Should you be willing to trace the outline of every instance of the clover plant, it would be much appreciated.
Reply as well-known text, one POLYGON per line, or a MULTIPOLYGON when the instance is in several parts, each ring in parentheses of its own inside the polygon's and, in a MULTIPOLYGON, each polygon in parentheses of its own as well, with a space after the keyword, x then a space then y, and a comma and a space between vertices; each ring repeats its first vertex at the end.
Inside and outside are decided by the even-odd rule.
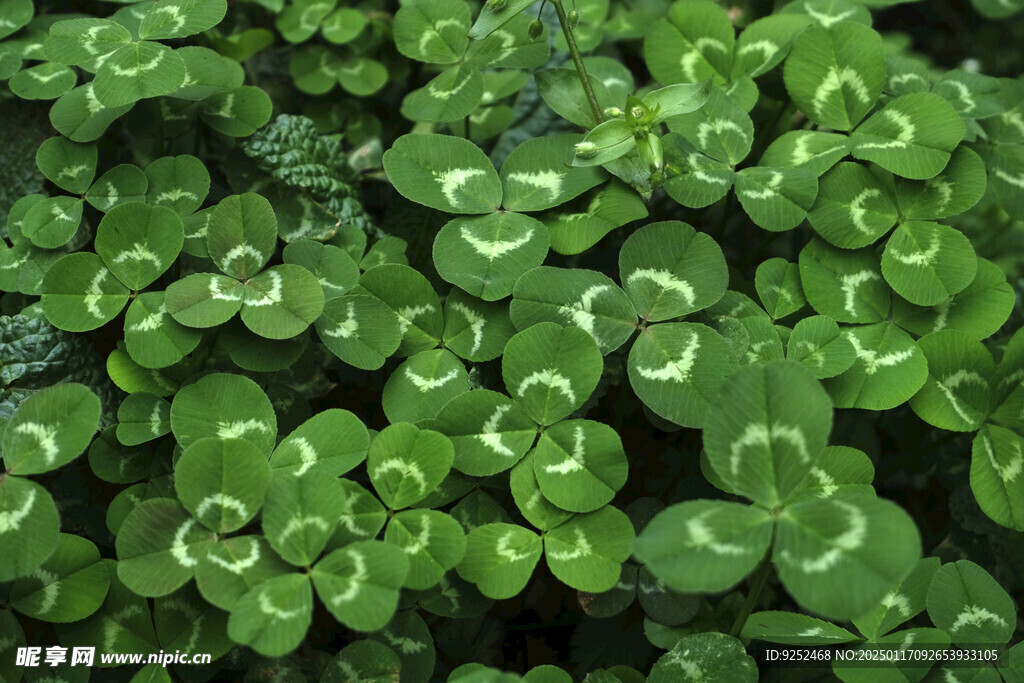
POLYGON ((973 0, 970 8, 872 0, 719 3, 708 0, 277 1, 173 0, 88 4, 0 0, 0 158, 0 680, 88 680, 89 668, 64 660, 44 672, 15 657, 20 648, 97 648, 96 668, 117 668, 130 680, 529 681, 536 683, 800 680, 1019 681, 1024 674, 1018 617, 1024 520, 1024 338, 1017 298, 1024 260, 1024 85, 1017 62, 980 45, 996 19, 1015 32, 1022 19, 1020 0, 973 0), (955 64, 913 42, 915 13, 933 11, 978 37, 978 55, 955 64), (765 653, 783 647, 819 648, 810 668, 783 668, 765 653), (861 666, 837 654, 879 650, 920 653, 861 666), (206 665, 146 663, 145 655, 208 653, 206 665), (131 665, 101 655, 143 654, 131 665), (969 647, 993 654, 963 662, 969 647))

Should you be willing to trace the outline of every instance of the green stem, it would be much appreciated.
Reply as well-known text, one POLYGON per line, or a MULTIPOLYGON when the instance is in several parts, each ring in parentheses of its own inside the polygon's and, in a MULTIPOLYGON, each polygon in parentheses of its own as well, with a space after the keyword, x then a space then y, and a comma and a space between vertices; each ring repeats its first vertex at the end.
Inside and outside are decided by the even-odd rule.
POLYGON ((767 558, 762 560, 756 571, 752 587, 730 631, 730 635, 738 638, 761 593, 770 570, 770 564, 767 558))
POLYGON ((602 113, 588 76, 579 50, 574 38, 572 30, 569 26, 565 11, 560 0, 551 0, 554 6, 576 70, 596 121, 599 125, 604 121, 602 113))

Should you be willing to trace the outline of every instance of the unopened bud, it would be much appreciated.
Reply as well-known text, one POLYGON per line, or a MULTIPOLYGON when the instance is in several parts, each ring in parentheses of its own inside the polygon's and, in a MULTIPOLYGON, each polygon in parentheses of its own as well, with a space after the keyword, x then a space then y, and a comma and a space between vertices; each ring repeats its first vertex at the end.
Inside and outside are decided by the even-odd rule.
POLYGON ((507 0, 486 0, 485 7, 494 13, 499 13, 505 8, 507 4, 507 0))
POLYGON ((574 148, 575 155, 583 159, 589 159, 595 157, 598 150, 596 144, 588 141, 584 141, 576 144, 574 148))
POLYGON ((539 19, 535 19, 529 24, 528 31, 529 40, 536 40, 542 34, 544 27, 543 22, 539 19))
POLYGON ((607 117, 612 118, 618 118, 623 116, 624 114, 623 110, 617 107, 608 107, 603 112, 607 117))
POLYGON ((631 111, 632 117, 635 119, 641 119, 646 113, 644 108, 639 106, 634 106, 631 111))
POLYGON ((576 8, 572 8, 567 14, 567 22, 569 29, 573 29, 578 25, 580 18, 580 13, 576 8))

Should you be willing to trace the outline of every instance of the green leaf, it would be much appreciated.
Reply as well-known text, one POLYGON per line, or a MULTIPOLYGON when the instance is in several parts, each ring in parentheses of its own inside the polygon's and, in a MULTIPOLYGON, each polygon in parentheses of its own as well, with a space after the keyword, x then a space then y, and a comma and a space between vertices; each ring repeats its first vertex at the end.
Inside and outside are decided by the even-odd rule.
POLYGON ((391 374, 384 386, 381 402, 384 412, 390 422, 413 422, 433 418, 449 401, 470 389, 469 376, 461 361, 452 353, 444 348, 421 352, 409 358, 391 374))
POLYGON ((808 370, 788 360, 743 367, 726 381, 705 421, 704 444, 711 465, 730 489, 769 508, 777 506, 797 487, 822 455, 831 426, 831 409, 828 396, 808 370))
POLYGON ((138 296, 130 305, 126 313, 124 338, 128 353, 136 363, 147 368, 162 368, 175 364, 198 347, 203 335, 196 330, 181 325, 168 315, 163 292, 145 292, 138 296))
POLYGON ((672 173, 665 183, 666 192, 679 203, 690 208, 702 208, 718 201, 727 194, 735 179, 735 174, 729 164, 714 160, 702 153, 697 151, 696 147, 678 133, 670 132, 662 138, 666 170, 672 173))
POLYGON ((760 300, 771 317, 776 320, 787 316, 801 309, 806 303, 800 281, 798 265, 779 258, 773 258, 762 262, 756 269, 755 278, 755 286, 760 300))
POLYGON ((541 492, 535 474, 535 450, 531 450, 511 471, 510 480, 510 488, 517 507, 527 521, 538 529, 545 530, 555 527, 571 517, 573 513, 561 509, 545 498, 541 492))
POLYGON ((234 279, 214 273, 195 273, 169 285, 165 294, 165 307, 173 320, 185 326, 193 328, 206 328, 218 326, 230 320, 241 308, 246 291, 243 285, 234 279))
POLYGON ((213 533, 205 529, 175 499, 158 497, 140 502, 125 517, 116 539, 118 577, 132 592, 142 596, 153 597, 170 594, 182 586, 193 576, 200 559, 214 538, 213 533))
POLYGON ((551 208, 564 203, 602 182, 607 176, 598 168, 574 168, 570 166, 575 156, 574 145, 582 139, 573 133, 529 139, 512 151, 502 165, 500 175, 503 187, 503 204, 506 209, 517 211, 535 211, 551 208))
MULTIPOLYGON (((545 103, 557 114, 570 122, 589 130, 598 125, 575 69, 566 67, 537 71, 534 76, 540 94, 545 103)), ((613 101, 605 85, 588 74, 589 80, 599 105, 612 106, 621 106, 621 102, 613 101)))
POLYGON ((30 22, 33 17, 34 11, 34 3, 30 0, 8 0, 0 10, 0 17, 2 17, 2 29, 0 29, 0 38, 4 38, 16 32, 30 22))
POLYGON ((337 79, 342 88, 351 94, 360 97, 365 97, 375 93, 385 86, 388 79, 388 72, 384 64, 376 60, 363 57, 344 61, 337 66, 337 79))
POLYGON ((453 66, 441 72, 424 86, 410 93, 403 99, 401 110, 403 116, 415 121, 449 122, 464 118, 477 107, 480 102, 484 91, 483 80, 480 70, 467 64, 453 66))
POLYGON ((3 523, 0 529, 0 552, 5 559, 0 568, 0 581, 10 581, 18 577, 30 575, 53 553, 59 542, 59 522, 57 509, 51 496, 44 487, 30 480, 15 476, 7 476, 0 491, 0 519, 3 523))
POLYGON ((921 556, 921 542, 914 520, 894 503, 873 497, 847 495, 803 502, 788 506, 778 519, 773 557, 781 581, 801 606, 833 619, 846 619, 864 614, 907 576, 921 556))
POLYGON ((332 408, 317 413, 289 434, 276 448, 270 460, 271 469, 288 472, 298 477, 311 470, 327 472, 336 476, 341 476, 365 460, 370 441, 369 435, 363 422, 350 411, 332 408))
POLYGON ((563 328, 553 323, 538 323, 512 337, 506 346, 502 361, 502 373, 505 386, 530 418, 543 425, 554 424, 581 406, 596 388, 603 366, 600 351, 590 335, 583 330, 575 327, 563 328))
POLYGON ((463 55, 469 42, 467 34, 471 21, 469 6, 460 0, 444 0, 440 2, 428 2, 424 0, 413 0, 404 4, 395 15, 393 26, 395 45, 399 52, 410 59, 436 64, 450 64, 458 61, 463 55))
POLYGON ((84 619, 97 611, 106 597, 110 582, 107 566, 100 561, 100 554, 96 546, 89 540, 69 534, 61 534, 56 548, 51 556, 29 577, 16 580, 11 587, 10 604, 16 610, 34 619, 58 623, 67 623, 84 619))
POLYGON ((76 142, 87 142, 95 140, 101 136, 112 122, 131 109, 132 105, 114 108, 105 107, 95 98, 93 84, 90 82, 67 91, 56 101, 50 111, 50 120, 55 129, 63 135, 76 142))
POLYGON ((126 353, 120 349, 115 349, 108 357, 106 365, 107 372, 113 382, 121 389, 129 394, 133 393, 144 392, 164 397, 175 393, 179 387, 179 382, 168 375, 155 369, 148 369, 139 365, 126 353))
POLYGON ((105 212, 121 204, 128 202, 145 202, 148 185, 148 180, 142 170, 131 164, 121 164, 112 168, 93 183, 86 193, 86 201, 96 209, 105 212))
MULTIPOLYGON (((238 88, 244 82, 244 71, 239 63, 208 48, 196 46, 187 46, 177 51, 186 64, 186 79, 182 86, 171 95, 175 98, 195 102, 206 100, 215 101, 218 97, 238 88)), ((190 106, 182 104, 177 105, 188 107, 192 111, 190 106)))
POLYGON ((204 438, 193 442, 182 454, 175 465, 174 482, 178 497, 193 516, 214 532, 221 534, 237 530, 250 521, 261 507, 270 479, 266 458, 251 442, 241 439, 204 438))
POLYGON ((507 304, 485 302, 469 295, 457 288, 453 288, 446 298, 444 308, 445 324, 443 338, 444 346, 463 359, 475 362, 491 360, 500 356, 508 340, 516 331, 510 319, 507 304))
POLYGON ((1017 530, 1024 530, 1024 487, 1022 483, 1021 473, 1024 468, 1024 439, 1008 429, 992 425, 984 425, 973 440, 970 474, 970 483, 976 499, 983 512, 1000 525, 1017 530))
POLYGON ((271 473, 270 483, 265 496, 262 517, 264 535, 271 546, 283 559, 296 566, 307 566, 313 563, 324 548, 345 508, 345 491, 340 480, 327 472, 314 470, 298 476, 286 471, 276 470, 271 473))
POLYGON ((427 683, 434 671, 436 655, 431 631, 415 610, 399 611, 389 624, 379 632, 372 634, 371 638, 388 646, 398 654, 401 661, 401 683, 427 683))
MULTIPOLYGON (((532 69, 546 65, 550 57, 549 32, 547 25, 534 39, 530 37, 529 26, 534 17, 524 13, 512 18, 504 27, 489 34, 486 38, 473 40, 466 52, 465 59, 468 64, 482 68, 532 69)), ((484 72, 485 86, 489 75, 496 72, 484 72)))
POLYGON ((200 33, 217 25, 224 17, 228 8, 226 0, 163 0, 160 5, 152 5, 142 20, 139 30, 139 37, 145 40, 152 39, 162 39, 181 38, 200 33))
POLYGON ((804 247, 799 256, 799 271, 802 284, 809 303, 817 313, 828 316, 839 322, 869 323, 882 321, 889 314, 891 293, 883 280, 878 256, 870 249, 851 251, 836 248, 816 238, 804 247))
POLYGON ((899 226, 888 240, 881 262, 882 274, 896 293, 916 305, 929 306, 938 304, 964 289, 973 281, 976 274, 977 259, 972 246, 967 237, 954 228, 937 223, 920 221, 906 221, 899 226))
POLYGON ((9 89, 21 99, 32 100, 50 100, 58 98, 69 91, 76 85, 77 75, 71 68, 52 62, 46 62, 27 68, 23 69, 12 76, 8 82, 9 89))
POLYGON ((680 134, 699 151, 716 160, 734 166, 744 159, 749 154, 753 141, 753 126, 750 116, 734 101, 719 88, 713 88, 710 92, 706 104, 698 110, 673 117, 667 121, 670 130, 680 134))
POLYGON ((871 109, 880 95, 885 84, 886 74, 882 37, 868 26, 851 22, 841 22, 830 28, 812 27, 805 30, 795 42, 784 65, 784 76, 786 88, 796 104, 810 119, 824 127, 845 131, 852 130, 871 109))
POLYGON ((812 22, 809 17, 791 14, 776 14, 757 19, 744 28, 736 42, 732 73, 733 80, 742 75, 748 75, 755 78, 775 68, 787 55, 794 41, 812 22))
POLYGON ((682 637, 671 650, 660 657, 653 667, 647 679, 648 683, 699 683, 703 681, 729 681, 737 683, 753 683, 758 680, 757 666, 753 658, 746 654, 741 642, 732 636, 715 632, 705 632, 682 637))
MULTIPOLYGON (((629 464, 619 436, 611 426, 587 420, 566 420, 555 425, 541 434, 534 455, 534 471, 541 493, 545 498, 564 510, 575 512, 591 512, 609 503, 626 481, 629 464)), ((585 589, 595 593, 605 589, 585 589)))
POLYGON ((855 249, 870 245, 887 232, 895 225, 898 214, 895 197, 885 181, 862 164, 843 161, 821 176, 817 200, 808 215, 808 220, 816 232, 831 244, 844 249, 855 249))
POLYGON ((948 632, 954 644, 960 645, 978 643, 993 645, 1006 643, 1013 634, 1017 617, 1014 602, 1001 586, 982 568, 966 559, 945 564, 937 571, 929 587, 927 597, 927 608, 929 616, 937 627, 948 632))
MULTIPOLYGON (((170 404, 159 397, 145 392, 130 394, 119 406, 117 414, 117 441, 127 446, 135 446, 158 438, 170 432, 170 404)), ((90 449, 90 460, 93 453, 90 449)))
POLYGON ((328 665, 320 679, 320 683, 348 683, 354 675, 358 681, 367 681, 371 683, 390 681, 398 681, 400 677, 401 663, 397 654, 390 648, 376 641, 367 639, 353 642, 342 649, 328 665))
POLYGON ((455 569, 464 580, 475 584, 483 595, 493 599, 505 599, 516 595, 525 587, 542 552, 543 545, 539 536, 524 528, 513 524, 496 523, 479 526, 468 533, 465 556, 455 569))
POLYGON ((183 449, 202 438, 213 437, 222 439, 237 438, 247 439, 268 457, 274 447, 277 430, 277 419, 269 399, 255 382, 246 377, 224 373, 215 373, 207 375, 192 383, 184 386, 177 392, 172 403, 171 414, 172 432, 183 449))
POLYGON ((337 4, 336 0, 320 1, 300 0, 290 4, 281 12, 276 21, 276 26, 282 37, 290 43, 301 43, 312 37, 320 28, 322 22, 332 11, 337 4))
POLYGON ((453 468, 473 476, 489 476, 509 469, 521 458, 532 445, 536 434, 536 427, 518 405, 502 394, 485 390, 476 390, 460 394, 445 404, 430 427, 449 437, 454 447, 453 468))
POLYGON ((844 332, 854 348, 857 360, 849 370, 824 382, 837 408, 854 407, 869 410, 888 410, 908 400, 925 384, 928 376, 927 359, 908 334, 891 323, 876 324, 847 328, 844 332))
POLYGON ((472 27, 469 32, 469 37, 475 40, 482 40, 504 25, 529 6, 534 0, 511 0, 510 3, 489 6, 485 3, 472 27))
POLYGON ((383 164, 389 179, 402 195, 415 202, 443 211, 455 213, 491 213, 500 206, 502 195, 501 182, 491 163, 479 148, 471 142, 450 136, 425 134, 401 136, 384 155, 383 164))
POLYGON ((373 296, 357 295, 347 295, 327 300, 322 315, 314 322, 318 335, 328 349, 349 365, 366 370, 375 370, 382 366, 386 358, 395 353, 401 343, 402 335, 399 318, 385 303, 373 296))
POLYGON ((359 268, 350 256, 341 248, 309 239, 302 239, 286 245, 283 251, 283 258, 285 263, 301 266, 316 276, 328 300, 345 294, 357 284, 359 279, 359 268))
POLYGON ((33 205, 27 212, 21 223, 22 236, 29 239, 33 245, 45 249, 54 249, 64 246, 73 238, 80 226, 83 210, 82 200, 62 195, 43 200, 33 205))
POLYGON ((180 253, 184 238, 184 228, 181 220, 173 210, 160 206, 152 206, 139 202, 131 202, 114 207, 108 211, 97 227, 95 249, 115 277, 132 290, 143 289, 162 275, 172 264, 180 253))
POLYGON ((493 301, 510 295, 517 279, 526 272, 542 263, 548 251, 549 239, 547 227, 535 218, 513 212, 495 212, 485 216, 459 217, 451 220, 438 232, 433 249, 434 264, 443 279, 486 301, 493 301))
POLYGON ((397 352, 401 355, 407 356, 435 347, 443 335, 443 317, 438 296, 426 277, 416 270, 402 264, 385 264, 372 268, 364 273, 354 293, 369 293, 382 301, 397 315, 402 341, 397 352))
POLYGON ((893 99, 856 129, 851 137, 851 150, 854 157, 871 161, 897 175, 913 179, 926 179, 937 175, 949 162, 951 153, 964 136, 965 128, 963 121, 950 104, 939 96, 928 93, 916 93, 893 99))
POLYGON ((308 577, 298 573, 289 573, 266 581, 256 586, 235 603, 228 621, 228 634, 232 641, 250 646, 257 652, 268 657, 279 657, 287 654, 300 645, 308 629, 312 618, 312 591, 308 577))
POLYGON ((563 269, 541 266, 525 273, 516 282, 509 311, 513 323, 521 330, 543 321, 579 326, 592 336, 603 354, 607 354, 622 346, 636 328, 636 313, 629 298, 611 279, 595 271, 579 269, 563 269))
POLYGON ((374 538, 384 525, 387 518, 386 510, 377 497, 355 482, 344 478, 340 480, 345 496, 342 515, 328 543, 328 549, 335 549, 356 541, 374 538))
POLYGON ((647 328, 633 344, 628 360, 628 372, 630 383, 639 398, 656 414, 679 425, 697 428, 701 426, 726 377, 737 368, 738 362, 725 340, 711 328, 697 323, 665 323, 647 328))
POLYGON ((742 637, 777 643, 802 646, 813 645, 832 645, 857 641, 858 637, 849 631, 826 621, 806 615, 789 612, 774 611, 752 613, 748 618, 742 630, 742 637))
POLYGON ((742 206, 753 221, 762 228, 773 231, 789 230, 800 224, 814 204, 818 191, 818 181, 812 169, 802 167, 772 169, 760 167, 744 168, 735 175, 736 192, 742 206))
POLYGON ((660 321, 678 317, 703 309, 717 302, 725 292, 728 279, 726 263, 718 244, 709 236, 680 221, 663 221, 650 224, 633 233, 624 243, 619 254, 619 270, 624 289, 644 321, 660 321))
POLYGON ((246 137, 251 135, 269 121, 272 111, 272 104, 270 98, 262 89, 255 86, 242 86, 227 92, 215 93, 204 100, 199 111, 202 121, 218 132, 233 137, 246 137))
POLYGON ((324 294, 316 276, 301 266, 284 264, 272 267, 248 280, 245 284, 240 320, 253 332, 268 339, 288 339, 301 333, 320 316, 324 308, 324 294))
POLYGON ((584 212, 578 213, 552 212, 546 213, 542 217, 550 232, 552 250, 565 255, 581 253, 595 244, 603 237, 614 229, 632 221, 642 219, 648 215, 646 205, 636 192, 617 180, 614 180, 593 196, 584 212))
POLYGON ((968 147, 959 146, 954 150, 950 161, 940 174, 925 181, 915 181, 898 178, 896 186, 901 211, 905 218, 928 220, 946 218, 960 214, 974 206, 986 192, 986 178, 984 163, 979 155, 968 147))
POLYGON ((400 549, 408 558, 409 572, 404 581, 405 586, 414 590, 425 590, 437 584, 447 571, 455 567, 464 555, 466 544, 464 531, 460 524, 449 515, 435 510, 408 510, 398 513, 390 520, 384 538, 386 542, 400 549))
POLYGON ((611 589, 619 580, 622 563, 630 556, 634 535, 634 529, 628 517, 621 510, 609 505, 587 514, 576 515, 548 532, 544 539, 545 558, 553 574, 566 585, 586 592, 600 592, 611 589))
POLYGON ((225 274, 238 279, 247 279, 257 274, 266 264, 275 249, 277 240, 277 221, 269 201, 254 192, 241 195, 233 195, 224 199, 214 207, 208 227, 207 244, 212 259, 225 274))
POLYGON ((717 76, 723 78, 728 76, 732 66, 734 35, 732 23, 724 9, 711 2, 676 2, 669 7, 667 18, 654 22, 644 36, 644 54, 646 63, 655 79, 665 84, 674 83, 695 83, 717 76))
POLYGON ((411 506, 425 497, 440 484, 449 471, 454 457, 454 451, 451 441, 441 433, 427 429, 421 429, 409 423, 397 423, 384 428, 371 443, 367 458, 367 470, 376 491, 385 504, 392 509, 399 509, 411 506))
POLYGON ((765 151, 759 162, 760 166, 779 167, 806 167, 819 176, 827 171, 849 153, 849 138, 843 135, 818 131, 798 130, 784 133, 773 141, 765 151))
POLYGON ((142 41, 127 44, 112 53, 97 70, 93 83, 96 99, 106 107, 117 107, 129 105, 139 100, 173 93, 183 85, 187 73, 184 60, 169 47, 156 42, 142 41))
POLYGON ((945 330, 920 338, 918 345, 927 360, 929 376, 923 387, 910 401, 910 406, 919 417, 934 426, 953 431, 975 431, 979 429, 993 408, 995 395, 995 365, 990 354, 980 342, 961 332, 945 330))
POLYGON ((389 543, 371 540, 356 542, 330 553, 317 563, 310 574, 318 595, 334 616, 344 625, 355 630, 372 631, 380 629, 390 621, 398 605, 399 591, 409 571, 409 562, 401 549, 389 543))
POLYGON ((146 199, 148 203, 172 208, 183 218, 200 208, 210 189, 210 176, 204 164, 192 155, 180 155, 173 157, 160 157, 148 165, 145 170, 148 181, 146 199))
POLYGON ((941 562, 938 557, 927 557, 920 560, 908 576, 900 584, 887 594, 876 607, 865 615, 854 620, 856 627, 872 641, 880 635, 888 632, 911 619, 925 609, 926 594, 935 574, 939 569, 941 562))
POLYGON ((97 151, 96 146, 73 142, 62 136, 55 136, 43 141, 36 154, 36 162, 43 175, 60 188, 72 194, 84 194, 91 184, 95 176, 97 161, 97 151))
POLYGON ((818 379, 833 377, 848 370, 856 360, 856 353, 848 338, 840 332, 839 326, 828 316, 810 316, 799 321, 794 327, 787 344, 786 357, 802 364, 818 379))
POLYGON ((44 313, 51 324, 61 329, 74 332, 82 332, 98 328, 116 317, 128 300, 128 290, 115 279, 103 264, 99 256, 86 252, 64 255, 46 271, 42 285, 42 304, 44 313))

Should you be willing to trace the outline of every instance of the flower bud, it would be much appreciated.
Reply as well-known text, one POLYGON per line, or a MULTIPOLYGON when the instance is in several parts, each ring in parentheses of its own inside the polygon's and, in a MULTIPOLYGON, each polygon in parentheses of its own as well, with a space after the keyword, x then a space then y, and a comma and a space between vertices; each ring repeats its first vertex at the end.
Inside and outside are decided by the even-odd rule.
POLYGON ((609 118, 617 118, 621 117, 625 114, 622 109, 613 106, 605 109, 603 113, 609 118))
POLYGON ((536 40, 542 34, 544 26, 543 22, 539 19, 535 19, 529 24, 528 33, 530 40, 536 40))
POLYGON ((494 13, 499 13, 505 8, 507 4, 507 0, 486 0, 485 7, 494 13))
POLYGON ((597 153, 597 146, 592 142, 584 141, 576 144, 574 148, 575 155, 583 159, 589 159, 595 157, 597 153))
POLYGON ((572 8, 567 14, 567 24, 569 29, 573 29, 578 25, 580 18, 580 13, 576 8, 572 8))

